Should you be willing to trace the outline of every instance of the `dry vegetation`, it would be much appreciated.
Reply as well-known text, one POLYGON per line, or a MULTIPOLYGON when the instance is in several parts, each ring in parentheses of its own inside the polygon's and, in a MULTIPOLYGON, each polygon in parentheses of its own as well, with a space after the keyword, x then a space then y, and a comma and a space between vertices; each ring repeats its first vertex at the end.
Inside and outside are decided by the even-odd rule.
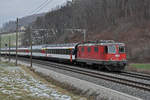
POLYGON ((62 83, 58 81, 57 80, 50 77, 51 76, 46 76, 41 73, 36 73, 45 79, 49 82, 57 86, 59 86, 69 91, 74 94, 86 97, 88 100, 96 100, 95 97, 96 99, 97 95, 98 94, 94 93, 90 95, 88 95, 86 94, 90 91, 89 90, 85 91, 80 90, 80 89, 75 87, 71 85, 66 83, 62 83))
POLYGON ((86 98, 72 94, 67 91, 66 90, 61 88, 58 86, 53 85, 49 82, 48 82, 44 79, 35 74, 26 68, 22 66, 21 68, 13 66, 13 64, 1 63, 0 64, 0 100, 86 100, 86 98))

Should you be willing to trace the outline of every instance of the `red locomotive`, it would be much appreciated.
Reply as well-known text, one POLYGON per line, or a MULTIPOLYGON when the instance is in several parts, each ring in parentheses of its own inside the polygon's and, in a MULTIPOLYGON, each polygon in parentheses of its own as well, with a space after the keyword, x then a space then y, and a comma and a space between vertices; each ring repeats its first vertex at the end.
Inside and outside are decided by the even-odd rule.
MULTIPOLYGON (((91 42, 77 43, 61 44, 57 44, 43 45, 33 46, 32 53, 34 58, 44 58, 57 61, 67 61, 72 63, 76 63, 83 64, 91 65, 94 67, 96 66, 101 69, 102 68, 108 69, 110 71, 119 71, 124 70, 125 67, 127 62, 126 60, 125 45, 124 43, 117 43, 113 41, 107 40, 103 40, 101 41, 91 42)), ((21 56, 27 56, 29 57, 31 53, 30 52, 30 47, 25 47, 27 48, 18 48, 18 55, 21 56)), ((8 48, 5 48, 1 49, 1 54, 8 54, 9 51, 8 48)), ((10 53, 11 55, 15 55, 16 51, 16 49, 15 48, 11 48, 10 53)))
POLYGON ((77 49, 77 54, 76 61, 79 62, 88 64, 92 65, 96 65, 100 68, 106 68, 111 71, 119 71, 124 69, 126 65, 126 61, 125 44, 123 43, 116 43, 113 41, 101 41, 97 42, 91 42, 83 43, 79 44, 77 48, 78 50, 77 49))

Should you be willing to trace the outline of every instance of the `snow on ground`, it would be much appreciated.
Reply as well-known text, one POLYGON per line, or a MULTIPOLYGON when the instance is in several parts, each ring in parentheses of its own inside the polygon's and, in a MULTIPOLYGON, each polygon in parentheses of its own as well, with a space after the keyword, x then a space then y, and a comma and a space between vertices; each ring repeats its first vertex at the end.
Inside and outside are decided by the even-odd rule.
POLYGON ((46 84, 36 79, 31 75, 30 74, 25 72, 22 68, 13 66, 13 67, 3 63, 0 63, 0 96, 4 95, 7 96, 11 96, 16 98, 20 98, 24 96, 36 97, 43 98, 47 98, 51 100, 73 100, 75 98, 77 99, 77 97, 70 96, 67 94, 61 92, 55 88, 54 87, 53 85, 46 84))

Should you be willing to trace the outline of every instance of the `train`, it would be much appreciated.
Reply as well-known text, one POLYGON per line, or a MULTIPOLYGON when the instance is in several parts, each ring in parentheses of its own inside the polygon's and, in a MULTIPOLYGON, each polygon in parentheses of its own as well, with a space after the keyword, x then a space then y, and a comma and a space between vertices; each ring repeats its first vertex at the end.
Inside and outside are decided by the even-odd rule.
MULTIPOLYGON (((88 65, 92 66, 93 67, 98 67, 98 69, 106 69, 109 71, 120 71, 124 70, 126 65, 127 65, 127 61, 125 49, 125 44, 123 43, 116 42, 112 40, 101 40, 99 41, 93 41, 78 43, 72 43, 58 44, 54 44, 36 45, 32 46, 32 56, 36 58, 43 58, 60 62, 68 62, 73 64, 88 65)), ((17 52, 18 56, 29 57, 31 54, 31 47, 19 47, 17 52)), ((1 50, 1 54, 4 55, 8 55, 8 54, 12 55, 16 55, 16 48, 2 48, 1 50)))

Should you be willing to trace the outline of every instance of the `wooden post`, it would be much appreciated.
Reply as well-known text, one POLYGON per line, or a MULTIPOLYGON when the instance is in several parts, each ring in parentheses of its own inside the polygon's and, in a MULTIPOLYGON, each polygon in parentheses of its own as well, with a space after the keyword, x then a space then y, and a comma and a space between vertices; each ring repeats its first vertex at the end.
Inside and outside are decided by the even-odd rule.
POLYGON ((18 64, 18 19, 17 17, 16 28, 16 67, 18 64))
POLYGON ((1 34, 0 36, 0 62, 1 60, 1 34))
POLYGON ((86 42, 86 30, 84 28, 83 32, 84 36, 84 42, 86 42))
POLYGON ((11 37, 9 35, 9 63, 10 61, 10 53, 11 41, 11 37))
POLYGON ((30 34, 30 54, 31 52, 30 59, 30 66, 32 69, 32 28, 30 26, 30 32, 29 30, 30 34))

